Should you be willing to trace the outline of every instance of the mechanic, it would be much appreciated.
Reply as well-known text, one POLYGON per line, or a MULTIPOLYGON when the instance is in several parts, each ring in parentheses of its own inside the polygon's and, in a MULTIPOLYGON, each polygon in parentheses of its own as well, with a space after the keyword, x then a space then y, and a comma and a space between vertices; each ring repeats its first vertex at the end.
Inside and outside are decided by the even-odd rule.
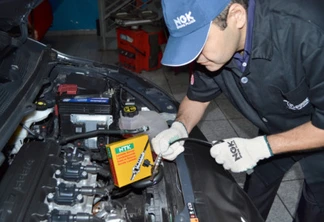
POLYGON ((230 138, 221 143, 213 145, 210 151, 211 156, 226 169, 235 172, 243 172, 253 169, 253 173, 247 176, 244 188, 262 215, 266 219, 282 179, 284 175, 295 162, 300 162, 305 178, 303 190, 297 211, 295 221, 319 222, 324 220, 324 151, 324 78, 324 0, 306 1, 302 0, 162 0, 164 18, 170 34, 162 61, 165 66, 183 66, 196 60, 205 70, 199 68, 193 73, 187 93, 180 105, 176 120, 170 128, 158 134, 152 141, 154 151, 165 159, 174 160, 184 149, 182 141, 169 145, 174 139, 186 137, 202 117, 211 100, 223 92, 238 110, 260 129, 260 135, 254 138, 230 138))

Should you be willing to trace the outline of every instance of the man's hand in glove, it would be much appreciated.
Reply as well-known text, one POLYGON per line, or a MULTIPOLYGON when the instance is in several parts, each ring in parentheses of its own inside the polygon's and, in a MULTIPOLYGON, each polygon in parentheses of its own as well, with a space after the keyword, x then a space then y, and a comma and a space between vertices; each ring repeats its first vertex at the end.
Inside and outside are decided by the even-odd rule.
POLYGON ((184 141, 177 142, 173 144, 170 147, 170 143, 171 143, 178 139, 182 138, 186 138, 189 136, 185 127, 181 122, 175 121, 171 126, 169 129, 165 130, 160 133, 155 137, 152 140, 152 146, 155 153, 159 155, 161 154, 164 159, 170 160, 174 160, 178 155, 184 151, 184 146, 183 148, 184 141))
POLYGON ((236 173, 246 171, 253 168, 257 163, 260 160, 271 157, 273 154, 269 144, 266 136, 261 136, 251 139, 235 138, 225 139, 223 143, 214 144, 210 151, 211 156, 215 159, 217 163, 222 164, 225 169, 236 173))

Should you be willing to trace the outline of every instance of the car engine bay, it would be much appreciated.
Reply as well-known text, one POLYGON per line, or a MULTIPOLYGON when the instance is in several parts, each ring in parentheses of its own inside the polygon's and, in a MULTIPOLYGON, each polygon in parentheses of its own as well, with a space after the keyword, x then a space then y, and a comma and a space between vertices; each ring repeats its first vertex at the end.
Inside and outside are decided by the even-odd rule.
MULTIPOLYGON (((119 187, 114 184, 114 176, 108 160, 106 146, 108 144, 145 134, 150 139, 160 131, 168 127, 167 122, 173 120, 175 114, 171 112, 162 114, 154 111, 154 106, 143 99, 122 84, 100 73, 93 72, 88 68, 70 63, 57 65, 51 72, 52 80, 43 86, 34 102, 35 110, 26 115, 2 152, 8 157, 1 167, 1 179, 0 190, 6 190, 7 195, 6 199, 2 199, 0 217, 7 221, 50 221, 54 222, 73 221, 103 221, 107 222, 146 221, 171 221, 176 207, 180 209, 183 205, 180 192, 176 195, 167 193, 169 185, 174 190, 179 190, 179 184, 166 184, 163 172, 165 165, 160 166, 158 173, 125 186, 119 187)), ((154 163, 145 159, 146 167, 153 169, 154 163)), ((176 176, 176 169, 171 162, 168 169, 176 176)))

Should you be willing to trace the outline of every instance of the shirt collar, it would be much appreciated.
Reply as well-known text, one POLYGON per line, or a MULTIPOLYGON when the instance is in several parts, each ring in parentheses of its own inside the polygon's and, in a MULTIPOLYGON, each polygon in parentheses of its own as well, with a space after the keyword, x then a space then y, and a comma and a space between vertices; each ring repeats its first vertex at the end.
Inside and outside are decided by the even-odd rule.
MULTIPOLYGON (((250 26, 252 33, 248 33, 250 28, 247 29, 247 35, 252 36, 246 38, 245 46, 247 43, 248 39, 250 39, 250 55, 251 59, 263 59, 271 61, 273 54, 273 44, 271 34, 271 27, 269 19, 268 11, 262 9, 262 7, 259 2, 254 0, 249 0, 249 6, 251 6, 250 2, 254 2, 255 9, 253 10, 254 14, 253 18, 252 27, 250 26)), ((240 57, 236 58, 237 54, 235 54, 231 62, 227 66, 230 68, 237 68, 237 62, 240 61, 240 57)), ((248 16, 248 24, 249 22, 249 14, 248 16)), ((244 58, 241 54, 241 58, 244 58)))
MULTIPOLYGON (((247 27, 245 43, 243 54, 238 53, 238 52, 234 54, 234 59, 237 60, 239 66, 241 66, 242 63, 247 63, 251 54, 252 48, 252 44, 253 28, 255 13, 255 0, 249 0, 247 14, 247 27)), ((244 67, 246 66, 242 67, 242 71, 246 68, 244 67)))

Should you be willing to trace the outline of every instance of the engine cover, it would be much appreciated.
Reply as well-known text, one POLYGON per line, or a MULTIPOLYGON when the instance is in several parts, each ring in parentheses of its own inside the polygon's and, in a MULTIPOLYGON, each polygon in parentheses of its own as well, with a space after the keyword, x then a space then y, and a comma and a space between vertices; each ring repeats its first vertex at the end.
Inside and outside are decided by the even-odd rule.
POLYGON ((31 142, 23 146, 1 181, 0 190, 6 190, 6 192, 1 192, 0 201, 0 221, 8 222, 9 221, 38 221, 41 219, 36 216, 44 216, 48 213, 49 209, 47 205, 44 202, 47 192, 47 187, 56 187, 56 181, 52 176, 56 170, 51 165, 62 165, 64 160, 58 157, 60 150, 57 144, 50 142, 45 143, 41 142, 31 142))

